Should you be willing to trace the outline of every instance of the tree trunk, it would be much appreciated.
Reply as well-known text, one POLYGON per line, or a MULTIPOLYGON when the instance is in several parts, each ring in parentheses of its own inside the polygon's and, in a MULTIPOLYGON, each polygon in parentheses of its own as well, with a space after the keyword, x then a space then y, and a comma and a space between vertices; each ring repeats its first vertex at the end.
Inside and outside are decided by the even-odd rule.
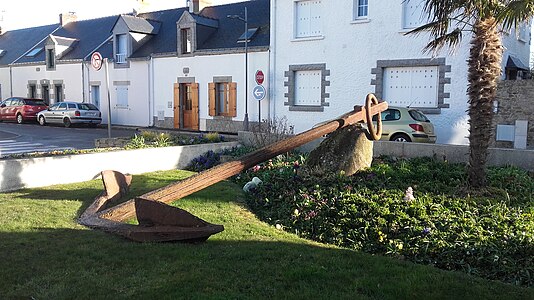
POLYGON ((470 127, 469 132, 470 152, 468 174, 468 181, 471 187, 476 188, 484 187, 486 184, 486 164, 488 151, 491 135, 491 127, 493 115, 493 102, 495 98, 497 85, 501 70, 502 50, 502 45, 500 37, 497 31, 497 25, 494 18, 490 18, 478 21, 475 25, 473 38, 471 42, 470 55, 468 62, 468 81, 469 111, 468 109, 470 127))

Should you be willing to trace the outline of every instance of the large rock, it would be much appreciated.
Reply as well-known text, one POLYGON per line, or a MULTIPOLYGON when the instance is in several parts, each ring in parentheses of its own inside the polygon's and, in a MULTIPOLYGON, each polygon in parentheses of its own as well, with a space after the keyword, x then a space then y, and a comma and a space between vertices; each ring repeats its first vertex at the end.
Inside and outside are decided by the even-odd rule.
POLYGON ((349 176, 360 170, 370 167, 372 161, 373 149, 373 142, 368 139, 366 131, 357 124, 355 124, 336 131, 332 133, 315 149, 311 152, 306 162, 306 172, 318 175, 328 173, 339 173, 343 171, 345 175, 349 176))

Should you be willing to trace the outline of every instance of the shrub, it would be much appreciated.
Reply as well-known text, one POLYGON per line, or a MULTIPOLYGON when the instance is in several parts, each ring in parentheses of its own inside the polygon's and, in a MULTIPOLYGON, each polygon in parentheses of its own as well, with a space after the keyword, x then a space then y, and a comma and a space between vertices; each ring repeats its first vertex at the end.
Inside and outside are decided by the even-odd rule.
POLYGON ((204 137, 207 141, 211 143, 216 142, 221 142, 223 140, 222 136, 215 132, 211 132, 213 133, 208 133, 204 135, 204 137))
POLYGON ((156 140, 158 136, 158 133, 153 131, 142 131, 141 135, 144 139, 144 140, 148 142, 152 142, 156 140))
POLYGON ((534 282, 534 208, 532 200, 534 179, 525 172, 515 168, 492 168, 488 174, 490 187, 482 192, 470 193, 464 185, 466 177, 466 165, 441 162, 426 158, 407 160, 380 159, 369 169, 349 177, 333 174, 319 178, 299 174, 298 168, 303 161, 303 156, 291 156, 278 158, 260 165, 235 178, 242 185, 255 175, 265 182, 247 196, 247 203, 260 218, 274 225, 279 225, 306 238, 373 253, 397 257, 450 270, 460 270, 490 279, 496 279, 511 283, 531 286, 534 282), (411 201, 404 200, 408 186, 413 188, 415 199, 411 201))
POLYGON ((171 140, 170 134, 166 133, 159 133, 155 139, 154 144, 157 147, 167 147, 172 145, 171 140))
POLYGON ((137 149, 146 148, 149 146, 146 142, 144 136, 142 135, 135 134, 130 141, 126 144, 125 149, 137 149))

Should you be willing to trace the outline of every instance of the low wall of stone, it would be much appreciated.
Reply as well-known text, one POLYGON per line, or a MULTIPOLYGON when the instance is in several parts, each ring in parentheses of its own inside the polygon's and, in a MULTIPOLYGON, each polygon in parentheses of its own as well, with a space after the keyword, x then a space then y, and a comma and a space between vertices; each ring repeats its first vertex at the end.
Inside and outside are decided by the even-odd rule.
POLYGON ((19 159, 0 160, 0 192, 32 187, 37 187, 86 181, 97 178, 103 170, 115 170, 123 173, 136 174, 162 170, 182 169, 186 167, 192 159, 210 150, 217 151, 237 146, 239 142, 226 142, 224 143, 203 144, 184 146, 140 149, 98 153, 75 155, 19 159))

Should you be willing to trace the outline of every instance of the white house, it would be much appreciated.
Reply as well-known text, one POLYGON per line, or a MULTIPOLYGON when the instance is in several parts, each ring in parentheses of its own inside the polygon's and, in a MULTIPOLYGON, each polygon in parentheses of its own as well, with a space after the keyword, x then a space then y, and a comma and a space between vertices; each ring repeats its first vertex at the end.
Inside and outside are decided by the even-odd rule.
MULTIPOLYGON (((102 46, 102 52, 110 51, 113 58, 109 65, 109 74, 112 124, 116 124, 204 131, 236 132, 243 129, 243 123, 246 107, 251 122, 258 119, 258 101, 250 99, 245 106, 245 73, 248 75, 248 92, 251 96, 255 72, 260 69, 268 73, 269 63, 269 0, 257 0, 249 2, 207 7, 204 1, 192 1, 190 7, 120 16, 111 30, 112 34, 108 44, 102 46), (248 12, 247 24, 250 29, 247 42, 247 70, 245 71, 244 22, 226 17, 235 14, 244 19, 245 6, 248 12)), ((105 73, 87 68, 87 85, 92 103, 106 96, 102 87, 105 82, 105 73)), ((267 97, 262 101, 263 117, 267 119, 269 106, 267 97)), ((100 110, 107 113, 107 106, 103 105, 100 110)))
MULTIPOLYGON (((209 6, 210 0, 192 0, 189 7, 160 11, 113 16, 90 20, 76 21, 74 14, 62 16, 59 24, 43 28, 39 31, 32 29, 0 36, 0 51, 6 44, 6 58, 0 69, 0 87, 7 86, 11 88, 7 91, 0 91, 4 98, 12 95, 42 98, 49 103, 67 100, 92 102, 102 110, 103 122, 107 123, 108 107, 111 109, 111 124, 138 126, 150 126, 191 130, 234 132, 242 130, 245 114, 252 123, 269 116, 269 98, 266 91, 261 102, 253 99, 252 92, 256 86, 255 75, 259 70, 268 75, 269 65, 269 0, 257 0, 218 6, 209 6), (10 37, 31 34, 34 39, 21 46, 20 55, 16 55, 10 37), (105 60, 103 69, 98 70, 92 68, 90 61, 94 52, 99 52, 105 60), (249 29, 245 35, 245 23, 249 29)), ((261 85, 267 92, 269 82, 268 78, 261 85)))
MULTIPOLYGON (((322 121, 334 118, 352 109, 353 105, 362 105, 367 94, 372 92, 393 106, 408 106, 420 108, 434 123, 439 143, 467 144, 468 127, 467 116, 467 64, 469 37, 465 38, 456 52, 452 54, 445 52, 432 56, 421 51, 429 41, 428 35, 404 35, 411 29, 423 24, 421 0, 402 1, 347 0, 271 0, 271 116, 288 116, 289 122, 294 124, 297 132, 303 131, 322 121)), ((504 34, 503 41, 506 48, 503 60, 503 76, 514 77, 528 66, 530 42, 529 30, 526 23, 519 31, 504 34)))

